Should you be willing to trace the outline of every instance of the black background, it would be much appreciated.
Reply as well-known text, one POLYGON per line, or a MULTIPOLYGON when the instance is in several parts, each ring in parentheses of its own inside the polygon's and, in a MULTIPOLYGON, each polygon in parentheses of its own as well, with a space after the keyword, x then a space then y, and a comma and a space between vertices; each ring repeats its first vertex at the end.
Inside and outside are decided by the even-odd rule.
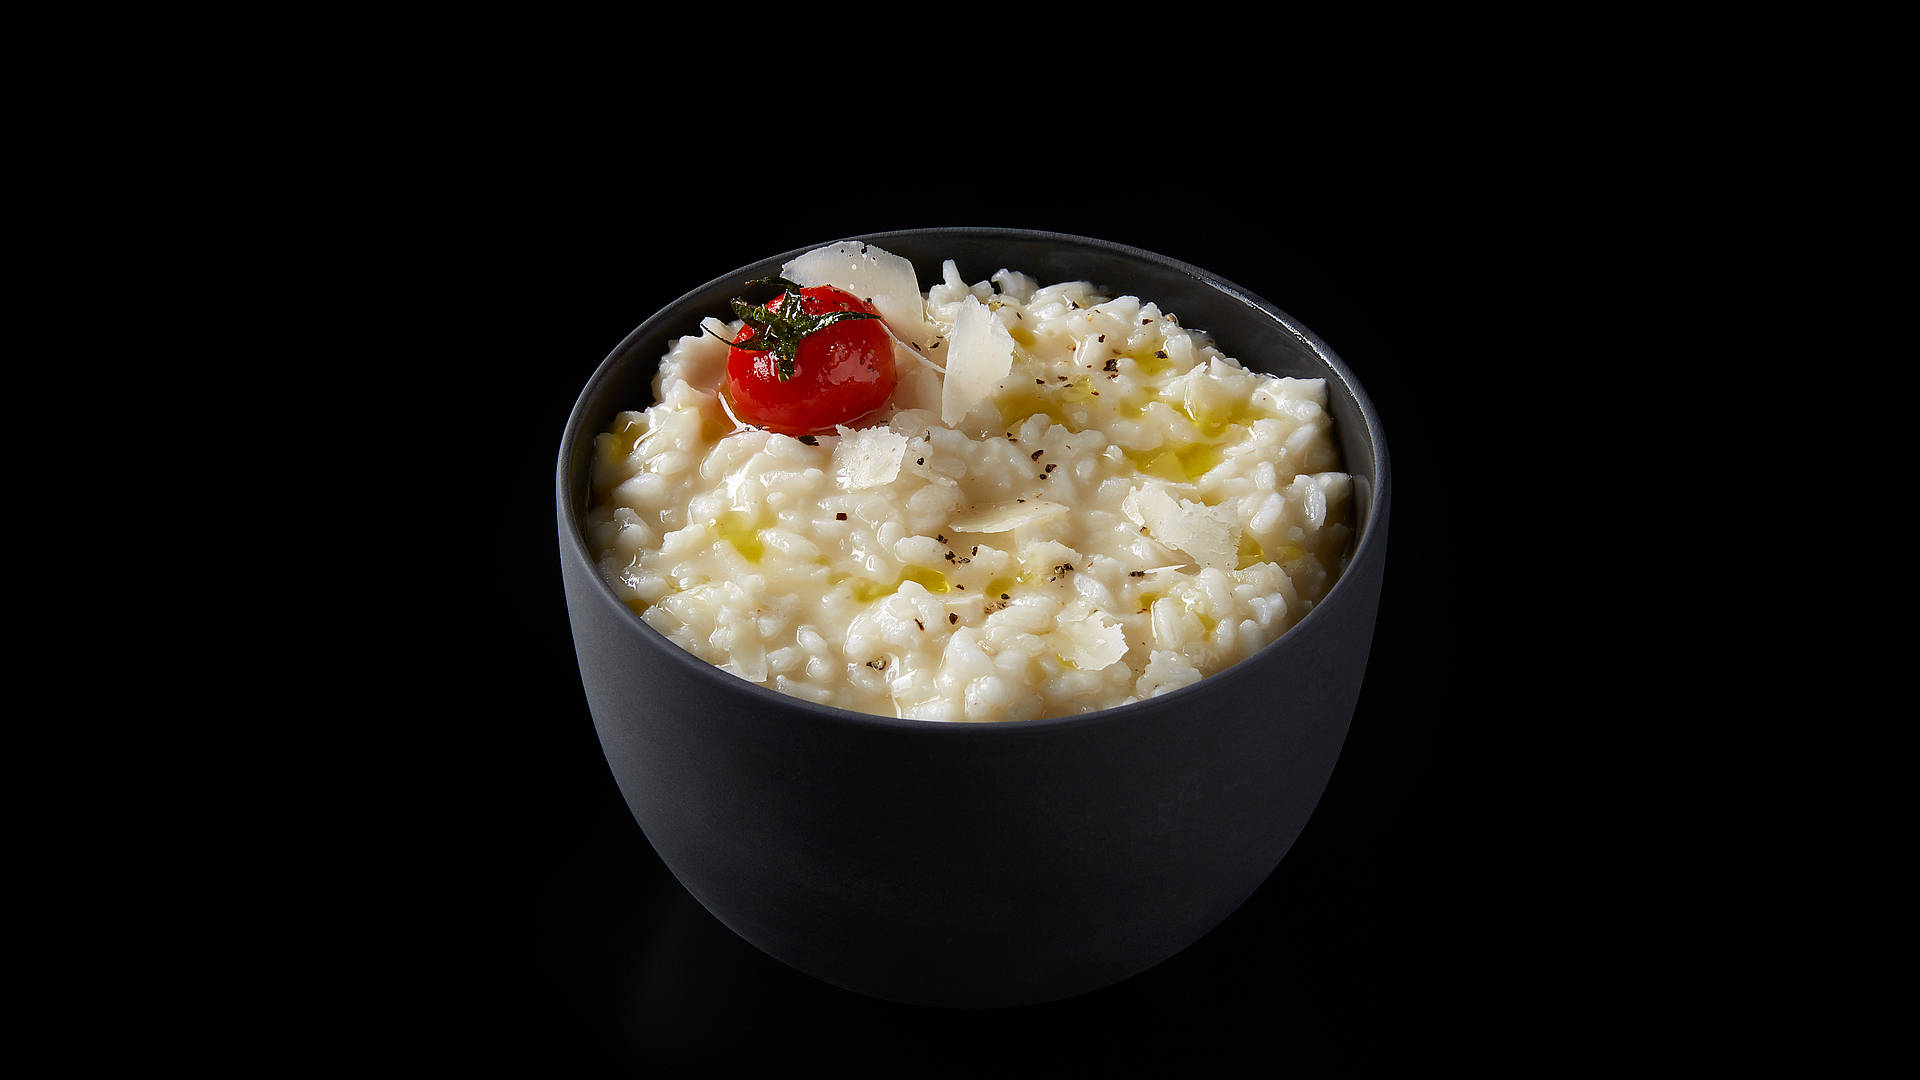
POLYGON ((1214 165, 1175 167, 1171 157, 1078 158, 978 180, 933 166, 790 185, 678 160, 614 169, 580 154, 514 163, 530 188, 484 180, 485 161, 422 192, 402 276, 420 286, 394 303, 428 313, 415 348, 435 388, 420 495, 440 509, 406 548, 411 590, 430 599, 412 632, 445 652, 439 677, 408 685, 406 763, 394 765, 393 809, 379 861, 364 868, 383 899, 372 906, 382 1020, 422 1058, 560 1064, 887 1065, 927 1073, 1132 1063, 1248 1052, 1261 1067, 1397 1064, 1510 1050, 1550 1024, 1565 991, 1537 974, 1573 948, 1561 884, 1547 875, 1545 810, 1525 800, 1550 749, 1514 725, 1507 694, 1526 637, 1510 621, 1490 528, 1520 512, 1525 485, 1490 447, 1510 434, 1497 419, 1524 391, 1485 380, 1516 348, 1551 349, 1535 302, 1543 238, 1573 229, 1548 200, 1516 198, 1496 176, 1433 183, 1432 162, 1412 151, 1328 166, 1311 182, 1219 147, 1214 165), (670 878, 630 816, 601 757, 573 657, 559 577, 552 490, 560 430, 585 379, 631 328, 687 289, 769 254, 862 233, 935 225, 995 225, 1071 232, 1138 246, 1202 266, 1276 303, 1328 341, 1356 373, 1383 415, 1396 481, 1388 572, 1366 687, 1332 785, 1296 846, 1250 902, 1195 946, 1124 984, 1061 1003, 1008 1011, 952 1012, 886 1004, 818 983, 755 951, 713 920, 670 878))

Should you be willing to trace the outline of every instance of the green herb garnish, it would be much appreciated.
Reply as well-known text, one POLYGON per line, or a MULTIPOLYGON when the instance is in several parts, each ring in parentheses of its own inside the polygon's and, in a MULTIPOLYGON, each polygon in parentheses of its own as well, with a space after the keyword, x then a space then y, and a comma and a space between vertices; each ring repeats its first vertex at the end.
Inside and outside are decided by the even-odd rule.
MULTIPOLYGON (((806 336, 837 322, 850 319, 871 319, 880 317, 866 312, 838 310, 815 315, 806 313, 800 294, 801 285, 779 277, 748 280, 747 286, 773 285, 783 289, 779 308, 774 310, 765 305, 753 305, 739 298, 731 299, 730 306, 736 315, 752 329, 752 334, 738 342, 728 341, 734 347, 751 352, 771 352, 775 357, 777 378, 783 382, 794 377, 798 345, 806 336)), ((722 340, 728 340, 709 328, 708 333, 722 340)))

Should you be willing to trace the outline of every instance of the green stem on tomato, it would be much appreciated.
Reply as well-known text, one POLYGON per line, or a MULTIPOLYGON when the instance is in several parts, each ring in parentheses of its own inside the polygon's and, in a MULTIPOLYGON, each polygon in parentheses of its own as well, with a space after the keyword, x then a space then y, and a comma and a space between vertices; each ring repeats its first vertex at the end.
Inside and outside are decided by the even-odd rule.
POLYGON ((798 284, 778 277, 749 280, 746 285, 775 285, 782 289, 777 310, 768 305, 753 305, 739 298, 730 300, 732 311, 753 331, 748 337, 733 342, 708 328, 707 332, 737 348, 750 352, 772 352, 775 357, 777 378, 784 383, 794 376, 799 344, 806 336, 835 323, 849 319, 874 319, 880 317, 871 313, 841 310, 810 314, 805 311, 798 284))

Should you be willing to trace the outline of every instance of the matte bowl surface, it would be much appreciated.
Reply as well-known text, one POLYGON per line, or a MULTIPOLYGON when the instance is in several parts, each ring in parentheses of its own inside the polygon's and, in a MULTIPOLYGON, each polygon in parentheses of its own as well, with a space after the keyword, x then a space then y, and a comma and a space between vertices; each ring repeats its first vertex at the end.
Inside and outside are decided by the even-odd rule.
POLYGON ((925 288, 951 258, 968 282, 1005 267, 1047 282, 1083 279, 1157 303, 1251 369, 1328 380, 1330 408, 1355 490, 1356 540, 1349 564, 1325 599, 1277 641, 1241 663, 1160 698, 1079 716, 993 724, 936 724, 821 707, 744 682, 679 649, 620 602, 595 571, 582 533, 593 439, 621 410, 647 407, 658 358, 705 315, 727 316, 726 300, 806 248, 773 256, 693 290, 641 324, 612 352, 586 385, 566 426, 558 461, 557 512, 563 580, 585 692, 607 760, 632 813, 666 866, 703 906, 745 940, 801 972, 854 991, 890 1000, 939 1006, 997 1007, 1049 1001, 1109 986, 1161 962, 1200 938, 1243 903, 1277 865, 1306 824, 1334 768, 1363 681, 1384 570, 1392 478, 1377 415, 1353 374, 1325 343, 1271 304, 1202 270, 1155 254, 1087 238, 1021 230, 949 227, 854 236, 912 260, 925 288))

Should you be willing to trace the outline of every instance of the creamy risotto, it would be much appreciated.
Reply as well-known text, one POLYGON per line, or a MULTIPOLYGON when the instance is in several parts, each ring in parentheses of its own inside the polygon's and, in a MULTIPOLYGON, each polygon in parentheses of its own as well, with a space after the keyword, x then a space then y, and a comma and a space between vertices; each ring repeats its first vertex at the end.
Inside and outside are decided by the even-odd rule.
MULTIPOLYGON (((719 391, 736 323, 714 319, 676 342, 660 363, 652 407, 621 414, 597 440, 587 535, 604 579, 639 616, 684 649, 739 677, 803 699, 871 713, 939 721, 1009 721, 1092 711, 1162 694, 1229 667, 1275 639, 1327 594, 1349 545, 1350 478, 1341 469, 1323 380, 1279 378, 1248 370, 1153 302, 1079 282, 1044 284, 1011 269, 968 283, 949 260, 930 291, 873 298, 895 340, 899 385, 881 411, 829 434, 793 438, 738 423, 719 391)), ((904 261, 862 245, 837 245, 787 265, 784 277, 871 291, 876 271, 904 261)))

